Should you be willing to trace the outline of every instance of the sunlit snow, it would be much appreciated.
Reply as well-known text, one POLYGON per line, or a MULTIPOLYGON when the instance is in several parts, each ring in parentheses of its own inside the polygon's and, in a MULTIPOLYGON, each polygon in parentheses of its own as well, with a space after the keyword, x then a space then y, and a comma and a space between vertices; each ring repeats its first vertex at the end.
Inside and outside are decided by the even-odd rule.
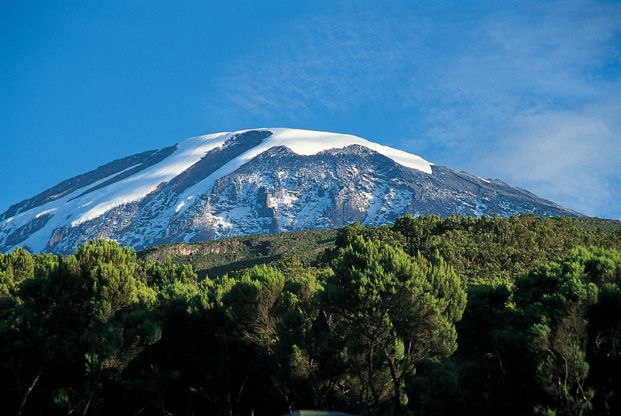
MULTIPOLYGON (((179 143, 174 153, 163 160, 130 176, 96 190, 81 195, 84 191, 115 177, 125 171, 117 172, 107 177, 78 189, 63 197, 7 218, 0 223, 0 231, 6 236, 16 229, 36 219, 47 215, 52 216, 45 225, 19 245, 25 245, 36 251, 44 250, 54 230, 66 226, 75 227, 83 223, 97 218, 115 207, 141 200, 163 183, 167 183, 199 161, 206 153, 222 145, 233 136, 250 130, 233 132, 224 132, 189 138, 179 143)), ((168 220, 177 213, 185 210, 195 202, 197 197, 209 192, 217 180, 233 172, 260 154, 275 146, 285 146, 295 153, 302 155, 313 155, 325 150, 342 148, 352 145, 360 145, 382 154, 403 166, 431 174, 431 164, 419 156, 378 144, 353 135, 305 130, 280 128, 261 129, 274 133, 256 146, 229 161, 207 177, 185 190, 167 212, 168 220)), ((292 195, 282 195, 281 199, 271 203, 289 205, 297 198, 292 195)), ((228 214, 234 216, 242 213, 233 211, 228 214)))
MULTIPOLYGON (((358 145, 366 147, 381 154, 406 167, 419 170, 429 174, 432 173, 431 164, 419 156, 386 146, 381 145, 353 135, 297 129, 277 128, 268 128, 273 134, 267 138, 260 144, 233 159, 204 179, 186 190, 180 196, 176 205, 176 212, 186 210, 197 195, 202 195, 210 191, 215 182, 219 179, 233 172, 257 156, 273 147, 285 146, 295 153, 302 155, 314 155, 322 151, 343 148, 352 145, 358 145)), ((230 133, 231 137, 244 131, 230 133)))

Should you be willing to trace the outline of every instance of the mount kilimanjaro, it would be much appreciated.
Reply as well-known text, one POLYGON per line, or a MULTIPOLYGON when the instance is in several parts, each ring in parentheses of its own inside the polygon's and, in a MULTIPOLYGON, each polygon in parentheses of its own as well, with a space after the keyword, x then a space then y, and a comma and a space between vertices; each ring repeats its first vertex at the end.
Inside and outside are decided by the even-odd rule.
POLYGON ((357 220, 368 226, 386 224, 407 213, 415 215, 434 214, 447 215, 456 214, 472 216, 495 215, 505 216, 527 212, 550 216, 576 216, 580 214, 498 180, 486 180, 473 175, 430 163, 418 156, 350 135, 284 128, 263 128, 241 131, 217 133, 188 139, 170 147, 145 152, 116 160, 91 171, 67 180, 33 197, 12 206, 0 216, 0 251, 7 252, 21 245, 34 252, 47 251, 67 254, 85 241, 95 238, 109 238, 138 249, 161 243, 201 241, 230 236, 303 230, 336 228, 357 220))

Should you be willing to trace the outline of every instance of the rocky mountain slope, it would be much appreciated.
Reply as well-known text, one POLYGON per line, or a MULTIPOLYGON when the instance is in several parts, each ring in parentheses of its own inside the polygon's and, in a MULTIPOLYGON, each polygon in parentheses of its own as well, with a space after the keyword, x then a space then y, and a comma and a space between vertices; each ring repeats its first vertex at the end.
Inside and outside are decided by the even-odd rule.
POLYGON ((303 130, 270 128, 211 134, 188 139, 170 147, 146 152, 120 159, 63 182, 29 199, 12 206, 0 216, 0 251, 9 251, 18 245, 36 251, 69 252, 86 240, 103 237, 140 248, 162 243, 200 241, 232 236, 314 229, 332 229, 354 221, 369 225, 379 225, 392 222, 405 213, 416 215, 436 213, 443 215, 458 214, 471 216, 494 215, 506 216, 526 212, 551 216, 575 216, 579 214, 498 180, 486 180, 473 175, 430 163, 418 156, 349 135, 303 130))

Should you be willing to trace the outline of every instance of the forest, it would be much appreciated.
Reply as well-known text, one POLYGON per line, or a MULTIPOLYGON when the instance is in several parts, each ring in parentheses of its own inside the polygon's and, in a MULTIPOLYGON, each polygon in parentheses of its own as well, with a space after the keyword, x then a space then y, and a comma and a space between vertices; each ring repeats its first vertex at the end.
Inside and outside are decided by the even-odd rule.
MULTIPOLYGON (((525 215, 512 217, 401 217, 388 227, 365 227, 357 222, 337 231, 335 239, 311 257, 294 255, 272 256, 270 261, 212 276, 199 276, 190 264, 170 258, 158 262, 109 240, 87 242, 71 255, 32 254, 22 248, 0 256, 0 413, 10 415, 284 415, 295 409, 335 410, 362 415, 621 415, 621 223, 594 219, 549 218, 525 215)), ((308 234, 297 233, 301 248, 308 234)))

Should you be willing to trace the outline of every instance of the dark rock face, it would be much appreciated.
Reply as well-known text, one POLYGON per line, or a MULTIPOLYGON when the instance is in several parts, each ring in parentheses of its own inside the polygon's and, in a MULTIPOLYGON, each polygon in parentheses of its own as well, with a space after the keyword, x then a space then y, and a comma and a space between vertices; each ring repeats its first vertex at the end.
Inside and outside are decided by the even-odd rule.
POLYGON ((85 190, 80 196, 101 188, 128 177, 161 161, 172 154, 176 150, 176 145, 161 149, 152 150, 113 161, 94 170, 67 180, 39 194, 32 198, 23 201, 10 207, 6 212, 0 215, 0 220, 4 220, 27 210, 61 198, 69 194, 74 191, 87 186, 116 173, 117 175, 101 184, 85 190))
POLYGON ((200 202, 170 224, 177 230, 200 230, 200 234, 191 237, 189 241, 226 236, 311 229, 326 229, 340 227, 357 220, 366 225, 380 225, 390 223, 406 213, 417 215, 437 214, 444 215, 458 214, 471 216, 494 215, 505 216, 527 212, 551 216, 575 214, 529 193, 509 186, 499 181, 489 182, 468 174, 453 171, 445 167, 434 166, 432 175, 406 168, 379 154, 359 146, 351 146, 343 149, 326 151, 313 156, 300 156, 283 147, 272 148, 231 174, 217 181, 211 194, 203 196, 200 202), (213 221, 214 216, 222 221, 213 221))
MULTIPOLYGON (((179 195, 217 171, 230 161, 261 143, 272 134, 269 130, 252 130, 229 137, 224 144, 209 151, 190 167, 137 201, 116 206, 97 217, 74 226, 69 223, 54 229, 47 241, 45 250, 63 253, 70 252, 81 243, 94 238, 108 238, 139 248, 167 242, 195 241, 242 235, 300 230, 337 228, 357 220, 368 226, 387 224, 407 213, 415 215, 436 214, 445 215, 458 214, 470 216, 497 215, 505 216, 527 212, 551 216, 575 216, 579 214, 497 180, 488 181, 464 172, 458 172, 442 166, 432 166, 432 174, 402 166, 386 156, 359 145, 323 151, 310 156, 298 155, 285 146, 272 147, 215 181, 210 191, 196 196, 196 200, 186 209, 178 209, 179 195)), ((159 161, 174 151, 174 147, 148 152, 115 161, 88 173, 64 182, 37 196, 12 207, 0 217, 4 219, 28 209, 117 173, 105 182, 87 189, 78 196, 87 194, 159 161)), ((52 214, 42 214, 23 226, 11 228, 5 223, 0 224, 0 251, 6 251, 21 243, 47 223, 52 214)))
POLYGON ((236 135, 225 142, 224 146, 215 149, 209 152, 196 163, 168 183, 164 190, 179 194, 190 186, 207 177, 232 159, 238 156, 244 152, 260 144, 263 140, 272 134, 268 131, 262 130, 260 131, 249 131, 245 133, 236 135))

